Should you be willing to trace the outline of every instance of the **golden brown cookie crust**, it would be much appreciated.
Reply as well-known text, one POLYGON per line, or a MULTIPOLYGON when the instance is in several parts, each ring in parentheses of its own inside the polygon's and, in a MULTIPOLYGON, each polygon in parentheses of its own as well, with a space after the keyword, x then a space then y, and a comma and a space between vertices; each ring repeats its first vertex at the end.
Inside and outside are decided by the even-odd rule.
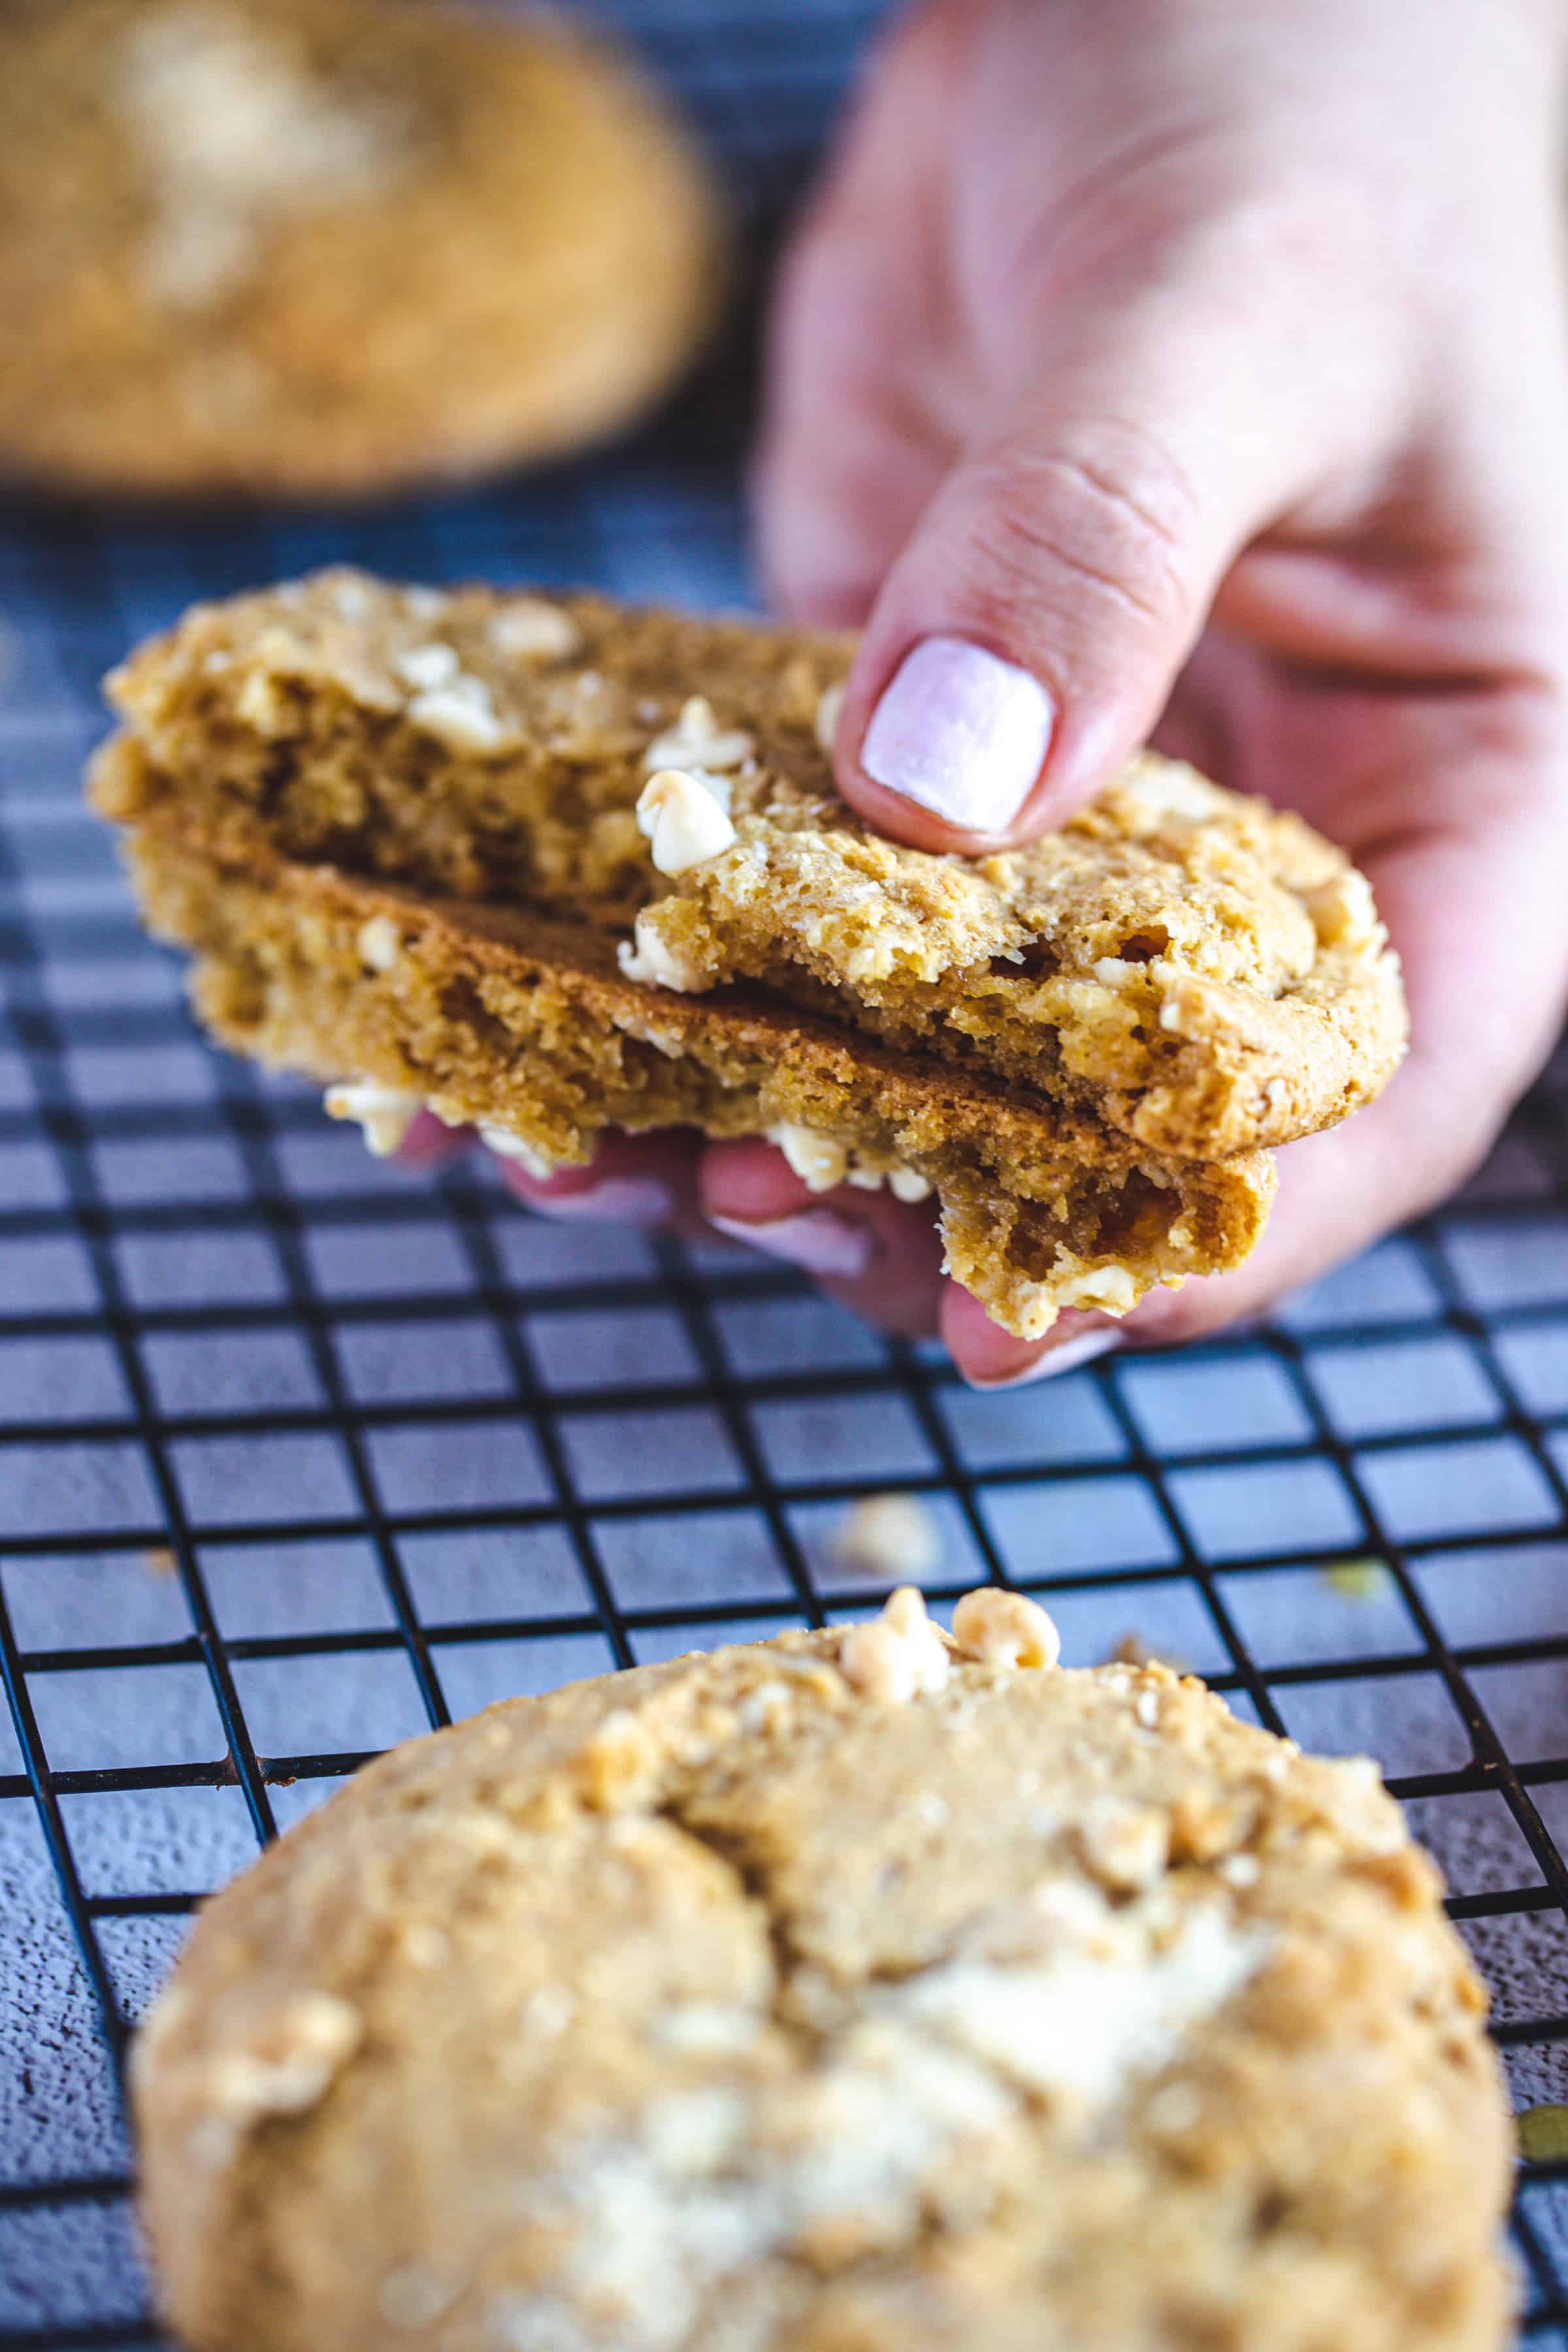
POLYGON ((1220 1163, 1167 1162, 1057 1107, 1013 1099, 998 1081, 894 1050, 740 989, 712 999, 645 991, 621 977, 606 933, 487 903, 437 901, 302 863, 228 868, 191 849, 170 811, 137 830, 132 861, 142 909, 154 930, 197 950, 195 1004, 218 1038, 239 1051, 331 1081, 351 1075, 430 1102, 447 1120, 500 1131, 553 1163, 584 1162, 603 1128, 692 1127, 716 1138, 802 1130, 838 1147, 861 1181, 916 1179, 936 1195, 950 1271, 1019 1337, 1039 1337, 1064 1306, 1103 1305, 1123 1313, 1152 1286, 1239 1264, 1260 1234, 1275 1184, 1268 1155, 1245 1153, 1220 1163))
POLYGON ((670 382, 711 318, 721 268, 717 206, 704 169, 665 110, 614 56, 569 29, 398 0, 16 0, 0 14, 0 468, 62 487, 108 492, 353 494, 542 457, 587 443, 617 427, 670 382))
POLYGON ((1332 1124, 1381 1089, 1403 1052, 1405 1019, 1396 969, 1363 877, 1299 819, 1224 792, 1180 764, 1142 755, 1087 811, 1032 846, 978 861, 921 853, 870 834, 834 794, 820 719, 852 654, 848 640, 629 609, 603 599, 404 590, 337 572, 293 587, 195 610, 172 635, 142 648, 110 683, 128 729, 100 771, 100 805, 123 818, 176 799, 186 830, 230 860, 268 850, 471 898, 527 899, 636 934, 639 962, 700 992, 742 979, 907 1050, 932 1054, 1079 1110, 1148 1151, 1206 1160, 1274 1145, 1332 1124), (658 872, 633 811, 652 769, 695 772, 722 800, 733 826, 730 845, 676 876, 658 872))
POLYGON ((795 1634, 516 1700, 384 1758, 209 1905, 132 2054, 144 2216, 168 2318, 196 2352, 552 2347, 552 2352, 1037 2352, 1041 2344, 1253 2352, 1495 2352, 1510 2315, 1496 2237, 1510 2174, 1510 2130, 1479 1988, 1438 1904, 1439 1884, 1366 1763, 1306 1759, 1162 1667, 1028 1671, 959 1654, 925 1627, 911 1594, 900 1639, 921 1633, 926 1687, 881 1699, 855 1667, 870 1632, 795 1634))

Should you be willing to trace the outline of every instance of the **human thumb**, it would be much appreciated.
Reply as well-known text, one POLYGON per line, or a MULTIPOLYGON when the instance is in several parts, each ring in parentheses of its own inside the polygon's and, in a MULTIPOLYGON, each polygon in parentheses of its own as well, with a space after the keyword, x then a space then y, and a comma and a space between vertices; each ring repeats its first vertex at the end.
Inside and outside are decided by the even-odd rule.
POLYGON ((1230 565, 1251 539, 1311 493, 1346 457, 1353 415, 1388 415, 1386 386, 1354 385, 1342 354, 1319 370, 1310 400, 1302 386, 1300 316, 1291 317, 1277 279, 1265 300, 1247 303, 1226 281, 1218 234, 1171 271, 1128 289, 1089 285, 1044 317, 1024 380, 939 488, 879 592, 848 686, 836 744, 836 770, 844 796, 880 830, 924 847, 973 851, 1023 840, 1064 818, 1094 792, 1153 728, 1230 565))

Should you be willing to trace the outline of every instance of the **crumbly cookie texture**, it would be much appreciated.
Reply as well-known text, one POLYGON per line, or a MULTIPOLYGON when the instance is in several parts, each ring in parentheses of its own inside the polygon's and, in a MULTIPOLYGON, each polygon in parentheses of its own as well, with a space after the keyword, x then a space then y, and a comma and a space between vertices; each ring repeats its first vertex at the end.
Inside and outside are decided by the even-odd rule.
POLYGON ((1438 1905, 1439 1883, 1366 1760, 1323 1762, 1233 1718, 1218 1698, 1158 1666, 1067 1671, 942 1635, 908 1589, 871 1624, 689 1657, 508 1703, 374 1764, 208 1906, 132 2052, 144 2217, 168 2320, 195 2352, 388 2352, 414 2342, 447 2352, 1035 2352, 1047 2342, 1101 2352, 1493 2352, 1508 2333, 1509 2294, 1496 2244, 1510 2168, 1510 2133, 1479 1987, 1438 1905), (853 1673, 877 1635, 887 1671, 853 1673))
POLYGON ((935 1194, 951 1272, 1020 1337, 1040 1336, 1063 1306, 1098 1304, 1123 1312, 1152 1286, 1239 1263, 1262 1230, 1274 1183, 1268 1156, 1251 1152, 1215 1164, 1163 1160, 1049 1103, 1012 1098, 1001 1082, 897 1051, 789 1007, 731 990, 717 1000, 640 989, 617 969, 613 935, 490 903, 437 901, 300 862, 226 866, 192 849, 169 810, 136 829, 132 868, 150 927, 197 950, 194 1002, 209 1028, 236 1049, 333 1081, 329 1108, 361 1120, 373 1149, 393 1149, 423 1100, 451 1124, 472 1124, 537 1171, 588 1160, 601 1129, 693 1126, 714 1137, 811 1133, 856 1183, 935 1194))
POLYGON ((647 403, 687 358, 712 310, 721 238, 708 176, 665 111, 613 55, 563 28, 390 0, 15 0, 0 12, 0 467, 91 490, 352 493, 541 456, 593 440, 647 403))
POLYGON ((868 833, 833 793, 825 722, 851 657, 849 641, 622 608, 604 599, 401 590, 342 572, 190 614, 175 632, 142 648, 110 683, 127 726, 98 773, 100 806, 130 818, 175 797, 188 831, 230 858, 269 849, 477 900, 536 900, 622 932, 626 973, 652 990, 700 995, 741 980, 908 1050, 929 1053, 1074 1108, 1150 1151, 1204 1160, 1277 1144, 1331 1124, 1380 1090, 1403 1052, 1405 1018, 1396 967, 1363 877, 1298 819, 1226 793, 1182 765, 1143 754, 1081 815, 1032 847, 976 861, 920 853, 868 833))

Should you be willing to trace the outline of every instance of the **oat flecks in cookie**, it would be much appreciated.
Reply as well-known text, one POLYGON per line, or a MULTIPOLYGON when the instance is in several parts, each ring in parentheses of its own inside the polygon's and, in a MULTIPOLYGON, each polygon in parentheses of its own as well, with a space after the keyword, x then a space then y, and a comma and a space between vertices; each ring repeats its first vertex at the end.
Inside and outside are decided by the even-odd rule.
POLYGON ((1497 2249, 1512 2139, 1478 1986, 1423 1860, 1370 1769, 1304 1757, 1161 1668, 1027 1671, 950 1650, 910 1593, 879 1623, 941 1645, 944 1671, 888 1705, 846 1679, 844 1633, 797 1633, 517 1700, 382 1759, 208 1906, 132 2053, 143 2206, 167 2315, 193 2352, 315 2352, 326 2342, 391 2352, 410 2329, 479 2329, 482 2341, 590 2352, 950 2351, 1226 2343, 1243 2352, 1501 2352, 1510 2300, 1497 2249))

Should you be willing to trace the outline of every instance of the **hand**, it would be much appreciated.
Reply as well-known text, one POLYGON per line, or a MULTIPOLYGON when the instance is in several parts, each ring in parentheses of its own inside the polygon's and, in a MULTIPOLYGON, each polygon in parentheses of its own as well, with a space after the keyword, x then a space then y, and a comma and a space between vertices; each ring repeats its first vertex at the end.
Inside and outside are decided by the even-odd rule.
MULTIPOLYGON (((1557 113, 1568 10, 1552 0, 935 0, 894 28, 786 268, 776 315, 758 498, 763 562, 787 614, 866 627, 836 747, 840 789, 872 824, 912 844, 968 850, 1027 838, 1079 806, 1145 736, 1243 790, 1299 808, 1364 866, 1404 958, 1415 1031, 1410 1060, 1382 1101, 1334 1133, 1289 1148, 1269 1234, 1243 1270, 1147 1299, 1123 1328, 1129 1338, 1186 1338, 1251 1312, 1441 1196, 1476 1162, 1555 1035, 1568 982, 1568 383, 1557 113)), ((680 1160, 679 1199, 819 1274, 834 1295, 900 1330, 940 1327, 962 1370, 983 1385, 1037 1376, 1110 1327, 1075 1313, 1036 1346, 1013 1339, 948 1282, 923 1213, 859 1192, 814 1199, 767 1147, 745 1142, 680 1160)))

